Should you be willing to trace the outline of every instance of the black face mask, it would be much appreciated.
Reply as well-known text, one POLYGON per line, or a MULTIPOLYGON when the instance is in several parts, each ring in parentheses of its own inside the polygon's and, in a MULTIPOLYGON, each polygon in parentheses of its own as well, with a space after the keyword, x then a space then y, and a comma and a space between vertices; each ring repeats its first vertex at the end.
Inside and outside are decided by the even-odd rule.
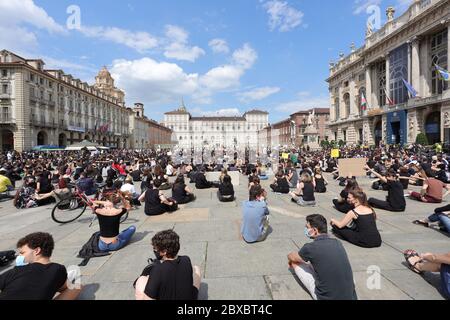
POLYGON ((159 252, 154 250, 154 254, 157 260, 160 261, 161 261, 163 257, 161 256, 159 252))

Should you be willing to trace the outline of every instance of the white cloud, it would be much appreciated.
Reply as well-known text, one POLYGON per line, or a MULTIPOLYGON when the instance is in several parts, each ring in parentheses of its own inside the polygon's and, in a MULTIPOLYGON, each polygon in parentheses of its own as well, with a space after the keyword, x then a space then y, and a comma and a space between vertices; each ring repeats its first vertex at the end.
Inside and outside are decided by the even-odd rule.
POLYGON ((214 53, 221 53, 228 54, 230 50, 226 41, 222 39, 214 39, 209 42, 210 49, 211 48, 214 53))
POLYGON ((81 27, 80 31, 86 36, 92 38, 99 38, 99 39, 111 41, 115 43, 124 45, 133 49, 141 53, 144 53, 151 49, 158 47, 158 42, 157 38, 146 32, 138 31, 140 32, 135 32, 128 30, 118 28, 114 27, 84 26, 86 27, 81 27))
POLYGON ((34 49, 38 47, 38 40, 35 31, 37 29, 44 30, 52 34, 65 34, 66 30, 47 14, 45 10, 40 7, 36 6, 32 0, 0 0, 0 49, 8 49, 14 51, 20 51, 34 49), (34 27, 33 32, 26 27, 34 27))
POLYGON ((259 88, 256 88, 252 90, 238 94, 239 100, 243 102, 257 101, 262 100, 274 94, 278 93, 281 89, 278 87, 263 87, 259 88))
POLYGON ((166 36, 170 44, 165 47, 164 56, 168 58, 173 59, 185 61, 194 62, 201 56, 205 54, 204 50, 196 46, 192 47, 188 45, 188 41, 189 35, 185 30, 177 26, 171 25, 166 25, 166 36))
POLYGON ((235 108, 227 108, 221 109, 214 111, 205 111, 199 108, 195 108, 190 111, 196 116, 215 117, 224 117, 241 116, 241 113, 239 109, 235 108))
POLYGON ((256 61, 258 57, 257 53, 247 42, 243 47, 237 50, 233 53, 233 60, 235 64, 244 69, 248 69, 251 68, 256 61))
POLYGON ((309 95, 306 95, 302 97, 301 96, 296 100, 279 104, 279 105, 275 106, 275 110, 284 113, 288 113, 292 114, 301 110, 307 110, 313 108, 330 108, 330 102, 328 97, 319 96, 310 98, 309 95))
POLYGON ((300 11, 291 6, 286 2, 278 0, 272 0, 265 3, 264 7, 269 15, 269 25, 271 32, 277 29, 281 32, 285 32, 293 30, 301 24, 304 16, 303 12, 300 11))
POLYGON ((113 62, 113 66, 111 72, 115 78, 119 87, 124 89, 127 93, 127 98, 131 102, 136 99, 140 99, 148 104, 153 104, 175 102, 179 101, 182 96, 191 96, 194 102, 205 104, 211 103, 213 94, 236 88, 240 85, 240 79, 256 60, 257 56, 256 52, 247 44, 235 51, 235 59, 229 64, 212 68, 204 74, 192 73, 186 73, 181 67, 174 63, 163 62, 159 62, 149 58, 129 61, 125 60, 117 60, 113 62))

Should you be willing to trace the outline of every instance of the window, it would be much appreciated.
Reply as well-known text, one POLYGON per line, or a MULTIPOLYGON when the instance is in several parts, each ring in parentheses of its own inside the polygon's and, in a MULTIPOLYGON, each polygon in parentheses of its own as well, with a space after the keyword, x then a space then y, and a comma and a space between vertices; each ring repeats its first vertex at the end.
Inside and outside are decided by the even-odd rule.
POLYGON ((448 90, 448 82, 443 80, 440 74, 437 70, 435 64, 448 71, 448 33, 446 28, 445 30, 432 36, 431 41, 431 50, 432 76, 431 80, 432 84, 432 94, 442 94, 444 90, 448 90))
POLYGON ((36 81, 35 80, 34 74, 30 74, 30 81, 32 82, 36 81))
POLYGON ((339 98, 338 96, 335 100, 335 119, 337 122, 340 118, 340 103, 339 98))
POLYGON ((8 70, 4 69, 2 71, 2 77, 7 77, 8 75, 8 70))
POLYGON ((2 94, 8 94, 8 86, 9 85, 6 84, 2 85, 2 94))
POLYGON ((344 97, 345 113, 345 118, 349 118, 350 116, 351 109, 350 108, 350 95, 349 93, 345 93, 343 99, 344 97))
POLYGON ((386 62, 384 61, 380 61, 376 66, 377 77, 378 85, 378 103, 380 107, 386 105, 386 62))
POLYGON ((349 85, 349 81, 345 81, 344 83, 344 87, 348 87, 349 85))
POLYGON ((390 98, 393 100, 394 104, 403 103, 407 102, 408 98, 408 92, 406 87, 403 81, 408 79, 408 48, 406 44, 391 52, 389 59, 390 59, 390 71, 389 69, 390 77, 390 98))
POLYGON ((358 79, 360 82, 365 81, 365 73, 363 73, 359 75, 358 78, 358 79))

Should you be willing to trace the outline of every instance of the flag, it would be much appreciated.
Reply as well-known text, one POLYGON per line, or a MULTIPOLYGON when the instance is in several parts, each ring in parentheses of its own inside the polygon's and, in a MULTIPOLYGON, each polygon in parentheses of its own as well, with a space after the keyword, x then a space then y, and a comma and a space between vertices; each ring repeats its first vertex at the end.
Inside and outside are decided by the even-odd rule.
POLYGON ((395 105, 394 101, 390 98, 390 96, 387 91, 385 87, 384 90, 386 97, 386 101, 389 106, 393 106, 395 105))
POLYGON ((366 111, 367 109, 367 101, 363 92, 361 94, 361 109, 362 111, 366 111))
POLYGON ((436 64, 435 65, 435 66, 440 75, 444 81, 449 81, 450 79, 450 75, 449 71, 446 70, 436 64))
POLYGON ((411 98, 416 98, 417 96, 417 92, 409 82, 408 82, 404 79, 402 79, 409 93, 411 98))

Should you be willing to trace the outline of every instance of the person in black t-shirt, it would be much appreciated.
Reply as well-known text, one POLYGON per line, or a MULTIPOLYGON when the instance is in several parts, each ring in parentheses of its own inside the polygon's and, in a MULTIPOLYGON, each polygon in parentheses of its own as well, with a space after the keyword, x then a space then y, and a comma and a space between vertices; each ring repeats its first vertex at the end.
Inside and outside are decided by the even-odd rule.
POLYGON ((387 188, 388 194, 385 201, 372 198, 368 200, 369 205, 376 208, 388 211, 399 212, 405 211, 406 207, 406 201, 405 201, 403 185, 399 181, 396 172, 392 169, 387 173, 386 177, 380 175, 373 170, 366 166, 366 170, 371 172, 384 183, 386 184, 387 188))
POLYGON ((72 288, 73 284, 69 283, 68 281, 66 268, 62 265, 50 262, 50 260, 54 247, 54 241, 52 236, 47 233, 33 233, 19 240, 17 244, 19 255, 16 259, 16 267, 0 276, 0 300, 75 300, 81 292, 81 284, 76 288, 72 288))
POLYGON ((152 243, 155 256, 160 263, 154 263, 151 268, 148 275, 144 273, 136 282, 136 288, 135 295, 137 300, 197 300, 201 282, 201 273, 200 268, 196 266, 192 266, 190 258, 186 256, 178 256, 180 245, 179 237, 173 230, 167 230, 157 233, 152 239, 152 243))
POLYGON ((235 200, 235 195, 234 188, 231 177, 228 174, 223 177, 223 182, 219 185, 219 189, 217 193, 218 198, 220 202, 231 202, 235 200))
POLYGON ((185 183, 184 176, 179 174, 173 185, 172 190, 172 198, 179 204, 186 204, 195 200, 195 196, 189 188, 185 183))
POLYGON ((293 252, 288 255, 288 264, 295 272, 299 279, 307 289, 314 300, 357 300, 352 269, 346 252, 342 244, 339 240, 329 237, 327 233, 327 220, 321 215, 311 215, 306 218, 305 235, 310 239, 315 240, 311 243, 306 243, 299 252, 293 252))

